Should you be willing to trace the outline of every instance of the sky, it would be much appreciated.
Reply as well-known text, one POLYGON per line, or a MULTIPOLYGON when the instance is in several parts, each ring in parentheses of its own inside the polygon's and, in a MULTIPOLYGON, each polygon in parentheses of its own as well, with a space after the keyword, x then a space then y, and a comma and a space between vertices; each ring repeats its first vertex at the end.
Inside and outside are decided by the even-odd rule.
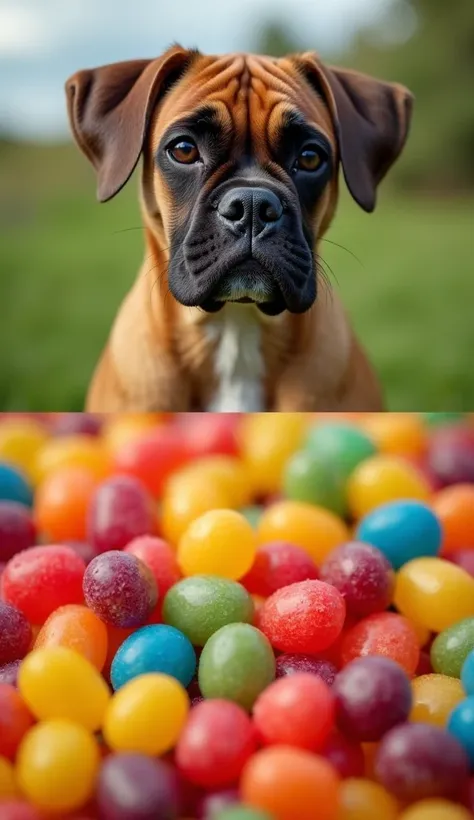
POLYGON ((346 45, 361 26, 376 21, 393 4, 394 0, 0 0, 0 129, 14 136, 29 139, 50 139, 62 137, 68 133, 63 86, 68 76, 79 69, 121 60, 156 56, 173 42, 212 53, 252 49, 258 40, 259 31, 268 21, 279 19, 303 43, 323 52, 331 52, 346 45))

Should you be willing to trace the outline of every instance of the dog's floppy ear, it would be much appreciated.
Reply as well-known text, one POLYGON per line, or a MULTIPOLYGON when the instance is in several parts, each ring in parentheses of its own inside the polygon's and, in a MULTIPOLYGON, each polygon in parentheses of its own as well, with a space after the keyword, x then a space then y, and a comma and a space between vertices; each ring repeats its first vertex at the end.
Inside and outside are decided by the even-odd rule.
POLYGON ((79 146, 96 169, 98 182, 97 195, 101 202, 107 201, 117 194, 129 179, 140 157, 147 131, 151 112, 160 94, 171 80, 177 78, 191 60, 192 52, 176 46, 157 59, 120 62, 90 70, 79 71, 66 82, 66 90, 69 119, 74 136, 79 146))
POLYGON ((330 108, 336 129, 341 161, 347 186, 353 198, 367 212, 373 211, 376 203, 376 188, 403 149, 408 135, 413 105, 413 96, 404 86, 380 81, 359 72, 324 65, 314 53, 302 55, 304 72, 308 78, 323 94, 330 108))

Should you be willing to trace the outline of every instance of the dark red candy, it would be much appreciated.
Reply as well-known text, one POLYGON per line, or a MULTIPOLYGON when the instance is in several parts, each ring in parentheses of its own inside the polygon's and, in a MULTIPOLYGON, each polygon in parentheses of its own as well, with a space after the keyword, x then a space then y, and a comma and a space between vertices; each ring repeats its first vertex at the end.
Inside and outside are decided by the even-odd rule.
POLYGON ((343 735, 337 732, 333 732, 329 737, 319 753, 328 760, 336 770, 342 778, 363 777, 365 772, 365 756, 361 745, 355 741, 351 741, 343 735))
POLYGON ((101 820, 176 820, 180 815, 178 778, 169 763, 137 753, 120 753, 108 756, 103 763, 99 775, 97 789, 97 803, 101 820))
POLYGON ((0 666, 24 658, 30 647, 32 637, 32 633, 30 624, 25 616, 20 610, 0 599, 0 666))
POLYGON ((6 562, 16 554, 36 544, 36 528, 29 508, 22 504, 12 501, 0 500, 0 562, 6 562))
POLYGON ((312 579, 317 579, 319 575, 316 565, 309 555, 300 547, 284 541, 277 541, 265 544, 259 547, 254 563, 250 571, 240 581, 250 593, 264 597, 268 597, 281 588, 297 582, 312 579))
POLYGON ((302 672, 314 674, 320 677, 329 686, 333 685, 337 672, 336 666, 329 660, 315 658, 309 655, 287 653, 279 656, 276 660, 276 678, 282 677, 296 673, 302 672))
POLYGON ((474 483, 474 430, 469 426, 461 424, 439 428, 435 430, 430 438, 427 462, 429 470, 442 485, 446 486, 458 483, 474 483))
POLYGON ((108 551, 93 559, 86 569, 83 584, 84 598, 88 607, 106 623, 116 627, 125 628, 144 625, 156 605, 158 599, 156 584, 151 572, 145 564, 134 556, 120 551, 108 551))
POLYGON ((392 567, 381 551, 371 545, 359 542, 350 542, 333 550, 324 562, 320 571, 321 580, 333 585, 339 590, 344 597, 348 614, 360 617, 383 611, 389 606, 392 600, 395 581, 395 575, 392 567))
POLYGON ((142 483, 135 478, 127 476, 116 476, 105 481, 97 489, 92 499, 87 518, 87 539, 97 552, 102 552, 121 549, 137 536, 154 534, 156 530, 156 517, 154 513, 152 500, 142 483))

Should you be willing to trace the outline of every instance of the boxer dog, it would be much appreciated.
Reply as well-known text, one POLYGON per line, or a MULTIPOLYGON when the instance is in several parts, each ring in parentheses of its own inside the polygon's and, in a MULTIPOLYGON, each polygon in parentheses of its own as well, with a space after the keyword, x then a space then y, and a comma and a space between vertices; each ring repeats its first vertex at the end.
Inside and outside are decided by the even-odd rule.
POLYGON ((86 398, 88 411, 377 411, 384 408, 378 381, 353 332, 335 291, 324 286, 319 247, 337 209, 339 167, 353 198, 367 213, 374 210, 377 186, 401 152, 407 138, 413 101, 407 88, 327 65, 311 52, 280 59, 246 54, 210 56, 175 46, 156 59, 122 62, 76 73, 66 83, 69 118, 76 142, 97 171, 98 199, 105 203, 120 192, 143 157, 140 193, 146 252, 140 272, 120 309, 86 398))

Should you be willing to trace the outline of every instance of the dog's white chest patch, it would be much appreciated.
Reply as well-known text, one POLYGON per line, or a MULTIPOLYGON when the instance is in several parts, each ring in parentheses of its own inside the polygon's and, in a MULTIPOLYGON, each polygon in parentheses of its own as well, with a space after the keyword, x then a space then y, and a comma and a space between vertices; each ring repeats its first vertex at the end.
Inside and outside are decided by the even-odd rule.
POLYGON ((255 307, 228 303, 212 322, 208 324, 206 330, 212 340, 218 342, 214 360, 214 374, 217 381, 217 387, 214 395, 206 410, 210 412, 256 412, 264 410, 263 389, 264 366, 261 350, 261 330, 255 307))

